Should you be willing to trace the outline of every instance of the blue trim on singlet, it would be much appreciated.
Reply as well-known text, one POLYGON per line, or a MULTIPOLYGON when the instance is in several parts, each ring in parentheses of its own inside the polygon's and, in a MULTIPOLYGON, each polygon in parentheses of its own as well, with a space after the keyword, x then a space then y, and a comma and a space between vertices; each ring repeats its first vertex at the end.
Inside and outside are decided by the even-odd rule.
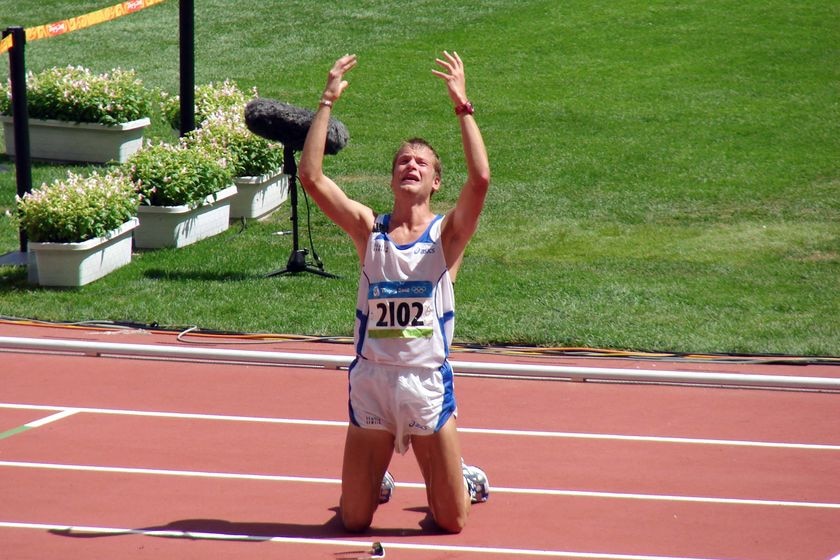
MULTIPOLYGON (((444 359, 448 359, 450 352, 450 345, 445 327, 447 322, 454 320, 455 314, 454 310, 449 310, 438 318, 439 329, 444 347, 444 359)), ((448 269, 445 269, 443 274, 438 279, 434 286, 439 286, 444 275, 447 273, 448 269)), ((436 311, 436 316, 437 314, 437 301, 435 301, 436 311)))
POLYGON ((356 346, 356 353, 359 357, 362 353, 362 349, 364 345, 366 338, 367 329, 368 315, 361 310, 356 308, 356 317, 359 321, 359 327, 358 338, 356 346))
MULTIPOLYGON (((356 317, 359 322, 358 338, 356 341, 356 355, 361 356, 366 338, 367 329, 367 325, 369 317, 367 311, 356 308, 356 317)), ((370 285, 370 280, 362 268, 361 274, 367 281, 368 285, 370 285)))
POLYGON ((438 422, 435 428, 435 432, 439 431, 445 424, 457 409, 457 406, 454 389, 454 376, 452 368, 447 360, 440 368, 444 390, 444 397, 438 422))
POLYGON ((439 320, 440 330, 443 341, 444 347, 444 353, 447 358, 450 352, 450 346, 449 341, 447 337, 445 326, 448 321, 454 320, 455 315, 455 311, 449 311, 444 314, 439 320))
POLYGON ((348 411, 350 422, 357 427, 361 427, 355 416, 351 401, 350 396, 352 385, 350 381, 350 374, 356 365, 359 359, 357 356, 351 363, 348 369, 348 411))
POLYGON ((402 245, 397 244, 389 237, 387 233, 390 221, 390 214, 381 215, 381 220, 377 220, 377 225, 380 225, 379 234, 375 239, 386 239, 392 243, 398 250, 404 250, 412 248, 416 244, 421 243, 425 243, 429 244, 433 243, 430 232, 433 225, 438 221, 443 218, 443 215, 435 215, 432 221, 420 237, 416 240, 410 243, 402 245))
POLYGON ((375 221, 374 232, 387 233, 389 227, 391 214, 383 214, 377 216, 375 221))

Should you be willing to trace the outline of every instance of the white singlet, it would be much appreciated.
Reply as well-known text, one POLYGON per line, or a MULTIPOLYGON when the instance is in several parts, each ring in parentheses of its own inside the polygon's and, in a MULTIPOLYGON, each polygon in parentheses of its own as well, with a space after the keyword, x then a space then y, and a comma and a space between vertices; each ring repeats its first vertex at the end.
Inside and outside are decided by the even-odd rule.
POLYGON ((397 452, 403 453, 407 450, 409 435, 429 434, 441 428, 456 409, 451 368, 447 361, 449 346, 454 330, 454 292, 441 244, 442 215, 436 216, 423 234, 413 243, 402 245, 395 244, 387 234, 390 215, 378 216, 368 242, 358 290, 355 332, 357 358, 350 367, 350 416, 353 423, 363 427, 388 430, 395 435, 397 452))

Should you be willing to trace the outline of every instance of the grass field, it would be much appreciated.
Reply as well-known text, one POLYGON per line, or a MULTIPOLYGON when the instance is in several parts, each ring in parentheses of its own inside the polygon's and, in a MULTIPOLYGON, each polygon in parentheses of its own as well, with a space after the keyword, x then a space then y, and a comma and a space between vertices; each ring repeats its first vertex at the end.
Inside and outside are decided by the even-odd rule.
MULTIPOLYGON (((444 188, 436 203, 443 212, 453 204, 464 175, 458 128, 442 83, 431 75, 434 57, 443 49, 458 51, 466 63, 469 92, 490 153, 493 182, 481 226, 470 247, 458 283, 458 340, 482 344, 508 343, 682 352, 765 353, 817 356, 840 356, 840 26, 840 4, 826 0, 739 2, 734 0, 589 2, 556 0, 420 1, 397 4, 380 0, 337 2, 196 0, 196 76, 199 83, 232 79, 245 89, 256 86, 262 95, 314 108, 332 60, 346 52, 357 52, 360 61, 334 114, 351 130, 350 145, 326 162, 327 170, 348 193, 380 211, 389 211, 388 173, 391 155, 401 139, 418 134, 431 140, 444 160, 444 188)), ((186 249, 139 252, 130 266, 76 291, 28 286, 23 268, 0 268, 1 315, 65 321, 111 320, 234 331, 334 335, 351 335, 358 267, 351 242, 314 207, 309 224, 317 252, 339 281, 307 275, 267 278, 263 274, 286 264, 291 240, 273 233, 288 229, 288 209, 283 208, 266 221, 235 225, 229 232, 186 249)), ((147 85, 178 93, 177 1, 172 0, 121 20, 27 45, 27 68, 36 71, 53 65, 80 64, 101 72, 117 66, 135 68, 147 85)), ((0 27, 43 24, 108 6, 109 0, 0 1, 0 27)), ((7 214, 14 209, 14 165, 0 159, 0 254, 17 249, 17 233, 7 214)), ((67 167, 39 164, 33 171, 36 185, 65 173, 67 167)), ((156 114, 151 136, 172 137, 156 114)))

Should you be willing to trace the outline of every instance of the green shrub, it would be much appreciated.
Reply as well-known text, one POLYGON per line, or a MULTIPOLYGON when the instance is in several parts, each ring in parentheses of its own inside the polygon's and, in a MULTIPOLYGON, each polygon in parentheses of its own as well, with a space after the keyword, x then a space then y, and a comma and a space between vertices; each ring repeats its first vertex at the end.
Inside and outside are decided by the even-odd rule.
POLYGON ((124 166, 127 173, 142 195, 144 204, 158 206, 199 205, 206 197, 224 189, 231 184, 232 176, 230 166, 226 166, 214 154, 198 148, 187 146, 183 143, 175 145, 163 143, 148 144, 131 156, 124 166))
MULTIPOLYGON (((233 82, 228 79, 221 83, 211 83, 195 86, 195 121, 198 125, 215 113, 233 108, 242 112, 249 99, 241 89, 233 82)), ((160 103, 161 111, 166 122, 175 130, 180 129, 181 112, 180 107, 180 95, 171 96, 162 92, 162 99, 160 103)), ((257 93, 254 88, 251 98, 256 97, 257 93)))
MULTIPOLYGON (((37 74, 29 72, 27 76, 27 108, 30 118, 49 119, 112 125, 131 121, 150 116, 152 109, 152 92, 144 87, 133 70, 115 69, 108 73, 95 74, 89 69, 78 66, 52 67, 37 74)), ((0 85, 0 113, 7 115, 12 113, 11 83, 5 86, 0 85)))
POLYGON ((209 115, 202 123, 200 127, 187 134, 184 140, 186 144, 212 153, 219 159, 224 160, 231 170, 233 176, 259 176, 281 168, 283 161, 283 148, 281 144, 270 142, 250 132, 245 125, 241 109, 237 108, 230 108, 209 115))
POLYGON ((25 230, 30 241, 39 242, 79 242, 106 234, 136 215, 140 197, 129 178, 118 170, 104 174, 94 173, 88 177, 69 172, 66 178, 56 180, 51 184, 45 184, 22 197, 17 197, 18 217, 21 227, 25 230))

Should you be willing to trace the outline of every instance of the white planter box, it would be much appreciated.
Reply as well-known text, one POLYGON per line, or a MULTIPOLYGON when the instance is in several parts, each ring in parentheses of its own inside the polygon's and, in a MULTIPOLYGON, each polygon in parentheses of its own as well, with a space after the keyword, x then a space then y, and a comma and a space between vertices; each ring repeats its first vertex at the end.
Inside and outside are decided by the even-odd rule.
POLYGON ((45 286, 77 287, 90 283, 131 262, 132 253, 132 231, 140 225, 138 218, 133 218, 105 236, 76 243, 64 243, 32 242, 28 243, 29 261, 29 281, 45 286))
MULTIPOLYGON (((57 161, 103 163, 114 161, 123 163, 142 146, 144 129, 150 125, 150 118, 145 118, 113 126, 93 123, 78 123, 54 120, 29 119, 30 154, 33 159, 57 161)), ((12 157, 15 153, 14 129, 12 116, 0 116, 3 123, 7 154, 12 157)))
POLYGON ((225 189, 207 197, 201 206, 194 208, 187 205, 179 206, 140 206, 138 210, 140 225, 134 235, 135 247, 149 249, 169 247, 180 248, 225 231, 229 228, 231 198, 237 193, 237 187, 233 185, 225 189))
POLYGON ((238 191, 231 204, 231 219, 242 218, 260 218, 265 216, 276 209, 287 199, 289 186, 288 177, 281 169, 275 172, 256 177, 237 177, 233 179, 238 191))

